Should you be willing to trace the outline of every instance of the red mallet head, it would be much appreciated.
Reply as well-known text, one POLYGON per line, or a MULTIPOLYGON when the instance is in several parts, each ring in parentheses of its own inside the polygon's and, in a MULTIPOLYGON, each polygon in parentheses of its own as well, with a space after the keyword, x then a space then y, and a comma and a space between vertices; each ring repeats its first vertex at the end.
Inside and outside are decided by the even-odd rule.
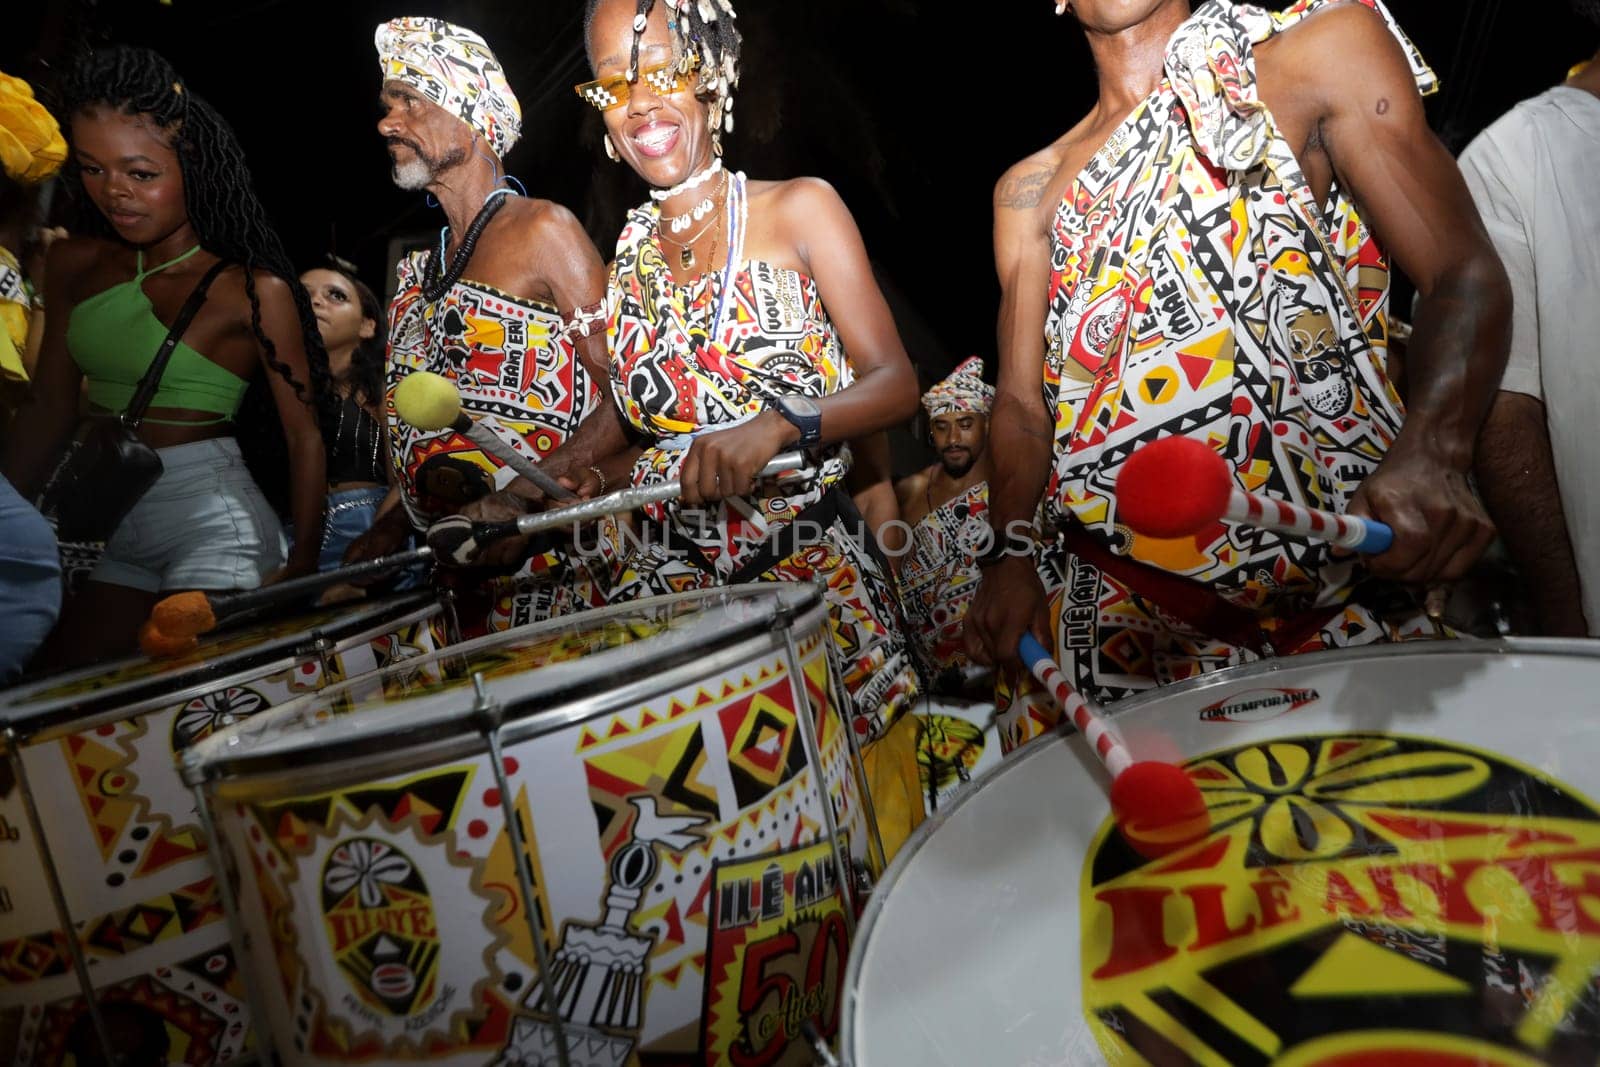
POLYGON ((1140 448, 1125 462, 1117 480, 1117 517, 1140 535, 1169 539, 1195 535, 1223 517, 1234 485, 1226 462, 1203 442, 1183 437, 1169 437, 1140 448))
POLYGON ((1158 761, 1140 761, 1129 766, 1112 781, 1111 794, 1113 814, 1121 834, 1134 849, 1147 858, 1155 858, 1183 847, 1203 837, 1210 829, 1210 820, 1204 799, 1196 785, 1182 769, 1172 764, 1158 761))
POLYGON ((187 638, 208 632, 218 624, 211 603, 203 592, 183 592, 166 597, 153 608, 150 620, 155 629, 172 638, 187 638))

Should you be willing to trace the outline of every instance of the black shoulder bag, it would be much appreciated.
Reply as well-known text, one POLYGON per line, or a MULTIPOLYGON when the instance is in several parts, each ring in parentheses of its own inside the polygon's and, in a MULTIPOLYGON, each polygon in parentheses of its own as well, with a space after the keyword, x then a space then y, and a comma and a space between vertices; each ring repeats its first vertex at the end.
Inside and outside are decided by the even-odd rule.
POLYGON ((197 283, 141 380, 126 410, 116 416, 89 416, 83 420, 40 498, 38 510, 55 520, 58 540, 65 542, 96 542, 108 540, 129 512, 161 475, 164 467, 157 452, 139 438, 137 431, 155 396, 172 353, 205 299, 208 288, 228 263, 219 260, 197 283))

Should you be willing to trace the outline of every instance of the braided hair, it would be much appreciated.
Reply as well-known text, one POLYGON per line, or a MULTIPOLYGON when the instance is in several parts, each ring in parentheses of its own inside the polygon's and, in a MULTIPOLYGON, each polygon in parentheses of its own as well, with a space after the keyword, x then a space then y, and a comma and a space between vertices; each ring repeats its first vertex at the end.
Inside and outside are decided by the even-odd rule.
MULTIPOLYGON (((150 49, 114 46, 83 54, 64 77, 58 114, 67 128, 73 115, 103 107, 126 114, 145 116, 156 127, 169 133, 182 173, 188 218, 204 250, 241 268, 251 310, 250 323, 268 366, 292 386, 296 395, 317 409, 320 423, 326 426, 331 391, 326 356, 310 305, 279 237, 256 196, 243 152, 231 127, 211 106, 187 87, 167 60, 150 49), (261 269, 287 281, 298 313, 311 382, 299 383, 263 329, 255 273, 261 269)), ((271 392, 263 380, 254 376, 235 420, 240 446, 259 485, 280 511, 286 509, 288 495, 286 447, 271 392)), ((75 199, 76 230, 116 240, 115 232, 85 194, 72 160, 66 185, 75 199)))
MULTIPOLYGON (((660 0, 668 7, 668 22, 676 53, 681 56, 694 55, 699 62, 697 95, 710 97, 710 129, 720 152, 720 132, 733 132, 733 94, 739 82, 739 66, 742 38, 736 24, 736 15, 730 0, 660 0)), ((636 79, 639 66, 639 48, 646 21, 657 0, 637 0, 629 68, 629 81, 636 79)), ((587 0, 584 19, 584 35, 588 38, 595 15, 602 0, 587 0)))
POLYGON ((1570 6, 1575 13, 1588 22, 1596 29, 1600 29, 1600 0, 1570 0, 1570 6))

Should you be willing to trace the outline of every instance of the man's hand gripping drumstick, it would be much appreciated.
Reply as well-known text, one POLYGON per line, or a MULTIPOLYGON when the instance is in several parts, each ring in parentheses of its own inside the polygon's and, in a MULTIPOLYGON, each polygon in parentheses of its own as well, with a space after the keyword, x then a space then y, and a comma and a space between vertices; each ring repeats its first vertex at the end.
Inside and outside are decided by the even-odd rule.
POLYGON ((571 501, 577 499, 574 493, 540 468, 537 462, 523 455, 462 409, 460 394, 455 385, 441 375, 425 371, 416 371, 406 376, 393 391, 395 409, 401 419, 420 430, 431 431, 449 428, 459 434, 535 485, 549 498, 560 501, 571 501))
MULTIPOLYGON (((1225 460, 1203 442, 1187 437, 1167 437, 1141 447, 1128 460, 1117 478, 1117 517, 1140 535, 1169 539, 1192 536, 1223 520, 1314 540, 1323 540, 1341 549, 1376 556, 1387 552, 1394 543, 1393 529, 1383 522, 1356 514, 1344 514, 1308 507, 1247 491, 1236 484, 1225 460)), ((1430 586, 1426 599, 1426 612, 1438 627, 1448 595, 1448 584, 1430 586)))

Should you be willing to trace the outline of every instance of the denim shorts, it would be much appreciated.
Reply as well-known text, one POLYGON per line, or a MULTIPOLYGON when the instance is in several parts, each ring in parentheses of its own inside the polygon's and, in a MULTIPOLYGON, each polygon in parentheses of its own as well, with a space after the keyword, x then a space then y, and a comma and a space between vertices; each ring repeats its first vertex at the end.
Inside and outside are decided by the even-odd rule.
POLYGON ((233 590, 254 588, 284 563, 286 550, 280 521, 253 480, 233 438, 216 438, 158 450, 165 471, 134 507, 108 541, 104 557, 90 575, 90 580, 153 592, 175 590, 233 590))
POLYGON ((59 559, 55 539, 47 521, 0 475, 0 617, 7 621, 0 628, 0 685, 23 666, 47 636, 58 616, 62 597, 59 559))
POLYGON ((341 566, 344 554, 354 540, 369 530, 387 493, 386 487, 370 487, 331 492, 327 496, 322 545, 319 560, 319 571, 327 572, 341 566))

